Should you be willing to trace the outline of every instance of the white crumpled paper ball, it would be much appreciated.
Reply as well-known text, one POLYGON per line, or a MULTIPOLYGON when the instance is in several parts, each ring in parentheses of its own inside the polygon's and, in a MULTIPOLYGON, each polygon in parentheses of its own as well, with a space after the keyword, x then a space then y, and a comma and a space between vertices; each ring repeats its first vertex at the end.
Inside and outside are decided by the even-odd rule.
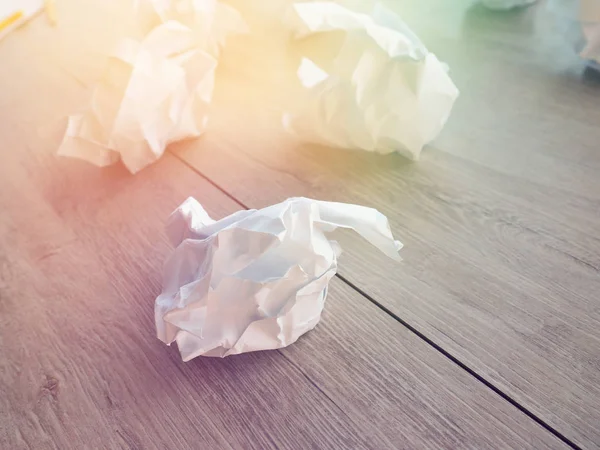
POLYGON ((390 10, 378 3, 370 14, 358 13, 333 2, 300 2, 294 4, 287 21, 295 39, 302 39, 317 34, 335 39, 337 33, 344 32, 343 42, 327 67, 321 67, 309 58, 304 58, 296 73, 304 90, 297 105, 288 109, 283 117, 284 128, 302 141, 341 148, 356 149, 385 154, 397 152, 412 160, 417 160, 424 146, 436 138, 448 119, 454 103, 460 93, 448 75, 448 67, 437 59, 401 19, 390 10))
POLYGON ((319 322, 327 293, 327 287, 337 268, 337 259, 341 252, 339 245, 324 235, 338 227, 352 228, 391 258, 399 259, 398 252, 402 245, 392 237, 387 218, 374 209, 355 205, 317 201, 304 198, 294 198, 260 210, 242 210, 218 221, 212 220, 196 200, 190 197, 172 214, 167 227, 168 233, 176 248, 166 263, 162 293, 156 298, 155 315, 158 338, 168 344, 176 341, 183 360, 187 361, 200 355, 218 357, 260 350, 274 349, 290 345, 319 322))
POLYGON ((212 98, 217 60, 207 53, 196 47, 192 30, 176 22, 172 21, 159 25, 139 42, 131 39, 123 39, 109 60, 105 75, 95 87, 89 107, 83 113, 70 116, 66 132, 58 151, 59 155, 83 159, 101 167, 108 166, 121 160, 131 173, 136 173, 160 158, 171 143, 188 138, 198 137, 204 132, 208 119, 208 109, 212 98))

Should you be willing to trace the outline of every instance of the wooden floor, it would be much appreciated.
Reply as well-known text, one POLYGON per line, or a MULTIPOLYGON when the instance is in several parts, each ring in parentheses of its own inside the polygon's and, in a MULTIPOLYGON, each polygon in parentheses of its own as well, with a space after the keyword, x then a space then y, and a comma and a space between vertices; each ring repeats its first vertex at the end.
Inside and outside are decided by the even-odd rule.
MULTIPOLYGON (((572 49, 577 33, 566 8, 550 9, 546 2, 519 12, 490 13, 467 0, 428 0, 405 2, 397 8, 433 52, 448 63, 461 94, 445 130, 414 164, 397 155, 383 156, 299 144, 277 127, 282 106, 290 100, 283 81, 295 65, 295 53, 270 37, 277 27, 261 13, 255 17, 256 34, 232 41, 222 59, 210 132, 200 139, 173 146, 161 160, 133 177, 120 165, 104 169, 55 156, 65 116, 83 105, 103 65, 102 55, 119 34, 112 2, 64 0, 58 3, 58 27, 52 28, 42 16, 0 42, 0 449, 10 449, 406 448, 491 449, 600 448, 600 76, 587 70, 572 49), (163 230, 168 214, 190 194, 200 200, 213 217, 222 217, 241 208, 261 207, 296 195, 375 206, 390 218, 394 233, 405 245, 402 264, 391 263, 355 236, 342 233, 339 239, 344 249, 320 325, 287 349, 217 359, 199 358, 183 364, 175 347, 166 347, 154 337, 153 302, 160 289, 162 263, 171 250, 163 230)), ((248 2, 234 1, 249 17, 248 2)))

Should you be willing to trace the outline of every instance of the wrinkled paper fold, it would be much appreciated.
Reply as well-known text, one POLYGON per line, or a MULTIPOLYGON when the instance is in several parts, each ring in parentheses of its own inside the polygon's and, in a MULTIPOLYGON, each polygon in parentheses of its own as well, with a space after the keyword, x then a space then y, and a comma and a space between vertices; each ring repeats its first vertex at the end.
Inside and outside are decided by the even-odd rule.
POLYGON ((186 26, 193 31, 196 45, 205 51, 216 57, 224 46, 229 35, 247 33, 249 30, 240 13, 232 7, 216 0, 136 0, 136 10, 137 22, 143 30, 148 31, 161 24, 171 21, 176 21, 186 26))
POLYGON ((290 22, 295 38, 300 39, 313 34, 340 31, 347 33, 344 42, 329 69, 321 68, 312 60, 304 58, 298 70, 298 78, 306 91, 298 107, 284 115, 284 127, 304 141, 345 148, 356 148, 379 153, 398 152, 411 159, 417 159, 422 148, 436 137, 447 120, 459 92, 448 75, 446 66, 430 53, 413 32, 392 12, 378 3, 370 15, 354 12, 334 2, 309 2, 294 4, 290 22))
POLYGON ((374 209, 361 206, 296 198, 259 210, 242 210, 218 221, 211 219, 196 199, 189 198, 170 217, 167 230, 175 249, 166 264, 162 292, 156 300, 155 315, 158 338, 168 344, 176 341, 183 360, 187 361, 200 355, 220 357, 247 352, 285 347, 316 326, 320 319, 327 293, 328 283, 335 273, 341 249, 337 242, 328 239, 325 235, 339 227, 353 229, 390 258, 399 259, 398 252, 402 245, 393 239, 386 217, 374 209))

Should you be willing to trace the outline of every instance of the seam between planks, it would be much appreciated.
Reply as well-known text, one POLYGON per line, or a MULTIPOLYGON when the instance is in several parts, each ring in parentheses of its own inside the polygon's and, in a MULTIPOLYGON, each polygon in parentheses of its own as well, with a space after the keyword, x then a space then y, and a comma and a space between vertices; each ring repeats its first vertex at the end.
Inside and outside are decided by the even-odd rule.
MULTIPOLYGON (((434 349, 495 393, 563 442, 572 448, 578 450, 582 450, 582 448, 517 401, 475 371, 425 335, 389 309, 378 302, 371 296, 342 275, 337 272, 335 276, 385 313, 390 316, 407 329, 434 349)), ((196 168, 176 153, 170 152, 173 156, 200 176, 230 199, 243 208, 247 210, 252 209, 196 168)), ((320 388, 306 375, 301 371, 306 378, 319 390, 322 392, 320 388)))

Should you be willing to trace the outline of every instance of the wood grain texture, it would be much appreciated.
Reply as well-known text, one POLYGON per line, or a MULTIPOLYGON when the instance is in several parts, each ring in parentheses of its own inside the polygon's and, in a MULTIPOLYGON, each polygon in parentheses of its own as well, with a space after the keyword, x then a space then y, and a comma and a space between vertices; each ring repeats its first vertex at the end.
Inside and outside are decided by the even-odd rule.
POLYGON ((319 328, 285 351, 256 353, 224 360, 199 358, 185 365, 174 348, 167 348, 154 337, 151 302, 160 289, 160 268, 169 250, 161 229, 168 212, 188 193, 200 198, 215 217, 234 209, 232 203, 168 154, 161 162, 132 177, 119 167, 101 171, 78 162, 45 163, 44 170, 52 169, 52 176, 32 166, 28 182, 16 165, 10 165, 14 190, 4 184, 2 232, 3 239, 2 342, 14 342, 2 347, 3 448, 245 448, 457 448, 562 448, 556 439, 336 279, 333 283, 326 313, 319 328))
POLYGON ((393 229, 405 245, 403 267, 393 266, 354 236, 342 241, 346 253, 341 261, 341 274, 582 448, 597 448, 600 438, 600 187, 597 174, 600 161, 600 84, 597 77, 585 70, 571 46, 572 25, 562 10, 548 10, 545 1, 531 9, 495 15, 467 2, 427 1, 414 6, 408 15, 427 44, 449 63, 453 77, 462 93, 446 129, 435 143, 424 151, 420 163, 410 163, 397 156, 387 157, 299 144, 280 130, 281 105, 294 99, 295 89, 283 83, 297 65, 298 57, 283 54, 281 41, 244 41, 235 46, 218 90, 211 132, 203 141, 180 146, 176 153, 248 207, 261 207, 291 196, 306 196, 375 206, 391 219, 393 229), (250 63, 236 71, 235 58, 253 52, 262 65, 250 63))
POLYGON ((169 153, 134 177, 121 166, 99 169, 82 162, 54 157, 60 132, 55 121, 80 100, 89 81, 72 75, 74 59, 78 60, 77 74, 94 71, 94 62, 77 48, 78 33, 107 25, 112 19, 94 9, 99 3, 72 3, 58 10, 58 21, 74 26, 56 33, 38 20, 0 44, 2 87, 0 97, 0 447, 13 449, 78 448, 262 448, 565 448, 563 443, 336 278, 332 284, 326 313, 317 329, 286 350, 242 355, 221 360, 200 358, 183 364, 175 348, 167 348, 154 337, 153 300, 160 290, 161 266, 170 250, 163 232, 164 222, 174 207, 190 195, 197 197, 216 218, 234 211, 238 206, 169 153), (57 35, 71 46, 69 58, 56 62, 57 35))

